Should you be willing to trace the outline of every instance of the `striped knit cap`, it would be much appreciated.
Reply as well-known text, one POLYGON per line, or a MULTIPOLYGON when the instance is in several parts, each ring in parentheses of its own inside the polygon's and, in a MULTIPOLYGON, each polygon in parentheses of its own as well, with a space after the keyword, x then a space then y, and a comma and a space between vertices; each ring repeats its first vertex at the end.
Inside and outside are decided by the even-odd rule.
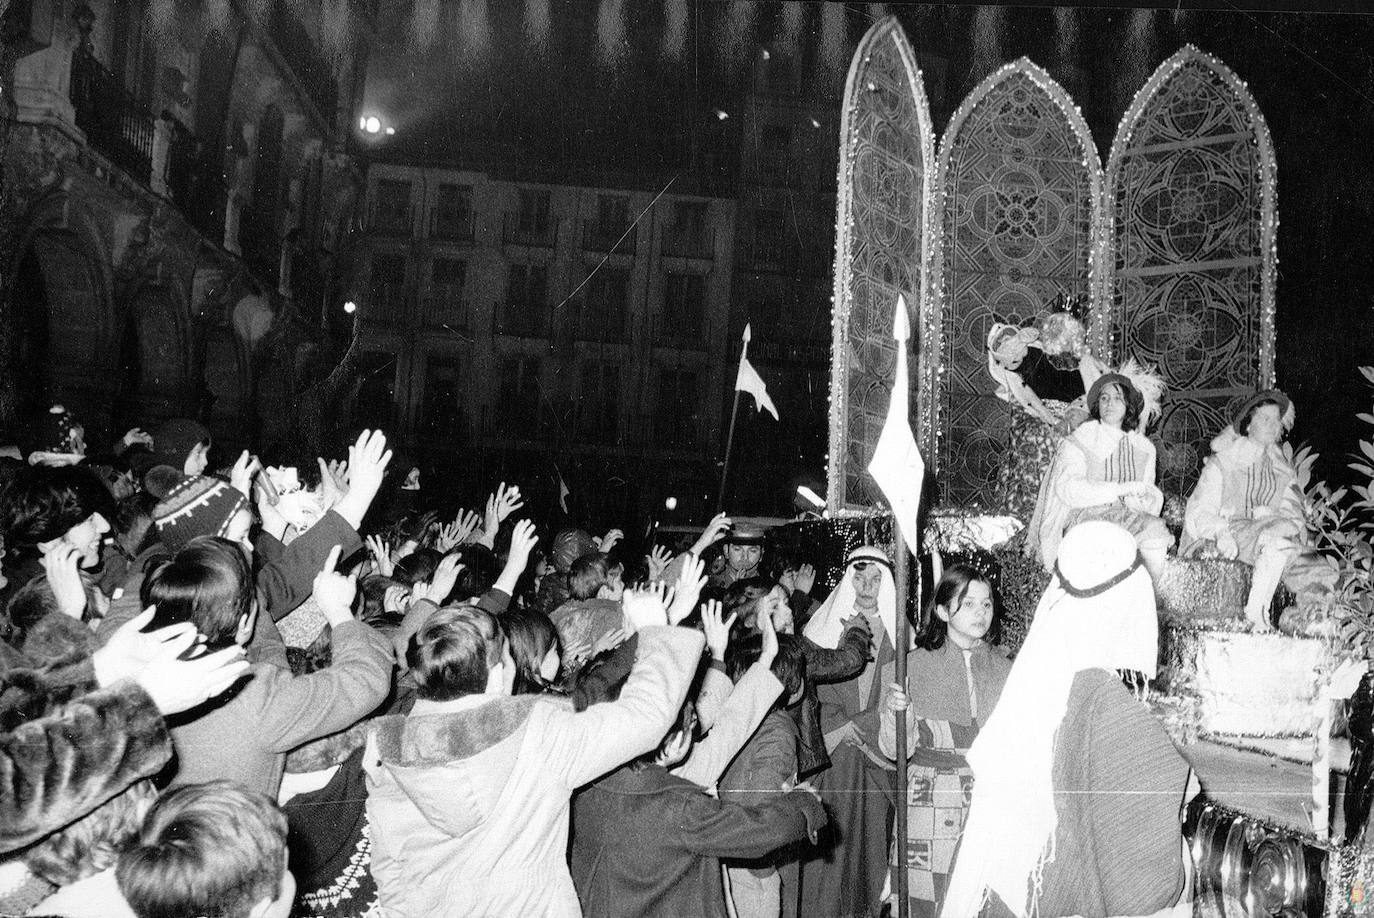
POLYGON ((188 477, 175 487, 154 507, 153 517, 164 545, 174 552, 180 550, 193 538, 204 535, 224 536, 230 522, 240 509, 248 509, 249 505, 242 493, 221 479, 205 476, 188 477))

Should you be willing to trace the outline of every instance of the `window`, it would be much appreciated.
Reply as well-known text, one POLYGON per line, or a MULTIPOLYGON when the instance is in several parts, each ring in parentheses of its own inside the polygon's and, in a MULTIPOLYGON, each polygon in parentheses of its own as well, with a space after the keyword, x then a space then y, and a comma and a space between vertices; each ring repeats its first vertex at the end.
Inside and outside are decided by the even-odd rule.
POLYGON ((448 450, 455 450, 462 445, 466 434, 462 410, 459 401, 460 386, 458 381, 459 367, 455 358, 430 355, 426 363, 424 396, 421 409, 420 432, 431 445, 440 446, 448 450))
POLYGON ((698 258, 712 258, 714 246, 714 235, 708 224, 708 209, 706 201, 680 201, 675 203, 671 222, 666 227, 662 242, 664 255, 698 258))
POLYGON ((409 235, 411 215, 411 183, 407 181, 386 179, 379 179, 374 202, 374 228, 380 232, 401 235, 409 235))
POLYGON ((426 323, 433 325, 467 326, 466 303, 464 297, 466 262, 460 259, 436 258, 432 263, 431 282, 426 303, 426 323))
POLYGON ((685 235, 703 235, 707 226, 707 203, 702 201, 680 201, 675 203, 673 214, 673 226, 674 230, 685 235))
POLYGON ((541 235, 547 231, 549 223, 550 200, 551 196, 549 190, 527 189, 520 189, 519 197, 518 228, 522 234, 541 235))
POLYGON ((542 265, 512 264, 509 268, 506 300, 502 310, 502 318, 499 333, 520 336, 541 336, 547 333, 548 310, 547 295, 547 267, 542 265))
POLYGON ((665 281, 665 293, 661 330, 665 337, 699 340, 703 333, 703 318, 705 295, 705 278, 702 274, 673 272, 667 275, 665 281))
POLYGON ((542 367, 539 358, 520 356, 506 358, 500 363, 498 386, 498 402, 494 414, 497 430, 504 436, 525 438, 533 436, 538 427, 538 414, 541 387, 540 380, 542 367))
POLYGON ((699 376, 696 370, 674 368, 663 368, 659 373, 655 425, 656 439, 663 445, 677 449, 691 448, 699 444, 699 406, 702 400, 702 394, 699 390, 699 376))
POLYGON ((400 254, 377 253, 372 256, 370 286, 372 300, 377 312, 383 317, 393 317, 403 308, 405 287, 405 256, 400 254))
POLYGON ((609 442, 615 439, 618 427, 620 367, 616 364, 605 362, 588 362, 583 365, 581 373, 580 399, 578 415, 580 432, 585 439, 594 442, 609 442))
POLYGON ((625 228, 629 223, 629 198, 621 195, 598 195, 598 226, 605 232, 623 233, 625 228))
POLYGON ((473 235, 472 186, 445 183, 439 185, 432 232, 434 237, 441 239, 456 240, 471 240, 473 235))
POLYGON ((616 340, 624 336, 625 331, 630 269, 603 265, 591 277, 586 286, 586 294, 581 308, 579 335, 583 340, 616 340))

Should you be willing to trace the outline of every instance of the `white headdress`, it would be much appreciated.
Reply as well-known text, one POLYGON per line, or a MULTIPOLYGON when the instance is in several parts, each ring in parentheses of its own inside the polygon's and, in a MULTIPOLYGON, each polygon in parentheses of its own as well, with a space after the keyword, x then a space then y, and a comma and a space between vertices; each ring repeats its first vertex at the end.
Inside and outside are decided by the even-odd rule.
POLYGON ((896 646, 895 633, 897 608, 895 582, 889 558, 882 550, 872 546, 863 546, 852 551, 847 559, 844 574, 830 595, 811 617, 803 631, 805 637, 822 647, 832 649, 838 646, 844 630, 843 621, 854 615, 856 592, 851 571, 854 566, 865 562, 876 564, 883 570, 878 600, 878 613, 891 643, 896 646))

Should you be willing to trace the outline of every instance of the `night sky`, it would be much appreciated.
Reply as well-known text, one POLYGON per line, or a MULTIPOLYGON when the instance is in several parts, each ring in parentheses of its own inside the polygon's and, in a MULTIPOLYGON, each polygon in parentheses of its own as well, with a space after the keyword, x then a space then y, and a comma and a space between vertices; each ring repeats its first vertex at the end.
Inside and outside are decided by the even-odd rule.
POLYGON ((380 111, 398 130, 379 155, 412 161, 459 162, 509 177, 576 183, 609 179, 650 188, 693 166, 692 148, 729 152, 740 140, 714 113, 738 110, 752 63, 764 49, 783 49, 800 59, 815 98, 836 109, 852 50, 875 15, 896 12, 924 65, 932 55, 947 61, 942 88, 928 85, 937 135, 965 94, 996 66, 1024 54, 1046 68, 1079 102, 1104 158, 1129 99, 1159 63, 1188 41, 1221 59, 1246 81, 1269 125, 1279 160, 1278 376, 1299 410, 1295 441, 1309 441, 1324 454, 1322 471, 1338 475, 1358 429, 1353 415, 1371 404, 1355 367, 1374 362, 1374 278, 1369 253, 1374 218, 1374 17, 1350 12, 1368 6, 1350 1, 1320 6, 1345 12, 1247 12, 1225 2, 1166 9, 936 6, 909 4, 802 4, 621 0, 594 2, 388 0, 380 17, 381 43, 372 52, 364 109, 380 111))

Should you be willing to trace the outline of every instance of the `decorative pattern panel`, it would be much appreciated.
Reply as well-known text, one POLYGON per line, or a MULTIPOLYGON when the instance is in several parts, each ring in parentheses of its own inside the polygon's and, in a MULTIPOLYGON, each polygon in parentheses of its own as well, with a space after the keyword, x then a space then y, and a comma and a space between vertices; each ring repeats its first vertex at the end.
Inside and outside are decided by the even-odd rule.
POLYGON ((941 140, 937 185, 942 207, 934 295, 923 329, 938 345, 923 353, 927 411, 926 454, 936 456, 942 504, 993 507, 997 468, 1006 445, 1012 408, 994 395, 995 386, 986 369, 985 339, 994 321, 1020 323, 1039 315, 1057 295, 1089 294, 1094 288, 1093 235, 1101 198, 1101 169, 1088 127, 1067 93, 1039 67, 1023 57, 991 74, 961 105, 941 140))
POLYGON ((1159 450, 1157 481, 1164 491, 1186 495, 1195 481, 1210 440, 1228 421, 1231 408, 1251 390, 1273 384, 1276 203, 1275 164, 1267 127, 1252 98, 1235 74, 1215 59, 1188 45, 1162 64, 1138 94, 1117 132, 1106 174, 1106 210, 1101 231, 1114 270, 1106 289, 1113 340, 1104 342, 1115 361, 1129 357, 1158 366, 1168 385, 1163 415, 1152 434, 1159 450))
MULTIPOLYGON (((934 137, 928 105, 914 54, 896 18, 888 17, 873 26, 858 47, 847 81, 842 121, 831 372, 828 501, 831 510, 868 508, 886 503, 866 470, 889 407, 896 352, 892 331, 897 296, 905 296, 912 328, 921 328, 915 314, 924 297, 927 238, 927 203, 931 197, 930 171, 934 158, 934 137)), ((920 395, 913 390, 911 405, 919 405, 920 395)), ((921 421, 913 417, 913 430, 921 421)))

